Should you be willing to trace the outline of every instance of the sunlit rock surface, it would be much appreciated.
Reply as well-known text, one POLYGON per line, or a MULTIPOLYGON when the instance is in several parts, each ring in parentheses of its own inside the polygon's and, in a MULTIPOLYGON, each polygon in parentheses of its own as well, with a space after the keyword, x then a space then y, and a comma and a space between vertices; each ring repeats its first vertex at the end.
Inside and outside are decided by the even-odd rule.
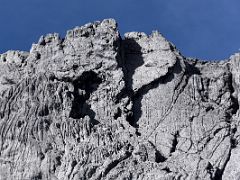
POLYGON ((172 180, 177 179, 186 180, 199 179, 209 180, 227 179, 236 180, 240 178, 240 147, 238 143, 240 139, 239 113, 240 89, 240 55, 236 54, 224 61, 212 62, 206 62, 184 57, 179 51, 158 32, 154 32, 150 35, 138 32, 130 32, 121 37, 118 31, 116 22, 112 19, 108 19, 101 22, 90 23, 68 31, 65 38, 61 38, 58 34, 49 34, 40 38, 37 44, 33 44, 30 52, 10 51, 0 55, 0 180, 45 180, 126 179, 172 180))

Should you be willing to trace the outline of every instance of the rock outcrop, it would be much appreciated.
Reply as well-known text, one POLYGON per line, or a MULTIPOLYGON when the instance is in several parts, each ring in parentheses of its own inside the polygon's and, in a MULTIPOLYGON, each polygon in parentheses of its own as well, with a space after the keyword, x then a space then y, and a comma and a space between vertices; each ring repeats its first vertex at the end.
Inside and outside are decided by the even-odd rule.
POLYGON ((33 44, 30 52, 10 51, 0 55, 0 180, 36 180, 40 179, 53 180, 115 179, 157 179, 167 180, 182 179, 186 180, 199 179, 209 180, 228 179, 240 179, 240 125, 239 103, 240 99, 240 54, 233 55, 228 60, 215 62, 200 61, 182 56, 175 46, 169 42, 159 32, 154 32, 150 35, 137 32, 126 33, 122 39, 119 33, 116 22, 112 19, 108 19, 101 22, 90 23, 67 32, 66 38, 62 38, 57 34, 49 34, 40 38, 38 44, 33 44))

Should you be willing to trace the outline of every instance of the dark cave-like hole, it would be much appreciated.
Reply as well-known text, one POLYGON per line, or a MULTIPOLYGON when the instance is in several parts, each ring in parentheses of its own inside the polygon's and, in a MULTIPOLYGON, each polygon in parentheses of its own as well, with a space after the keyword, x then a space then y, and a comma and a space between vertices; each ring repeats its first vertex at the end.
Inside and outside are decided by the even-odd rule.
POLYGON ((41 59, 41 55, 38 51, 36 54, 36 59, 38 59, 36 60, 41 59))
POLYGON ((127 113, 126 120, 131 126, 138 128, 137 127, 135 124, 134 115, 132 111, 130 111, 127 113))
POLYGON ((38 155, 41 161, 45 158, 45 157, 44 153, 40 152, 38 155))
POLYGON ((72 107, 70 113, 70 117, 74 118, 75 119, 83 118, 85 115, 89 115, 90 117, 94 116, 94 112, 91 109, 90 104, 89 106, 86 102, 90 97, 91 93, 93 93, 98 87, 102 80, 94 71, 86 71, 80 76, 72 82, 74 87, 74 91, 73 93, 74 99, 72 103, 72 107))
POLYGON ((221 169, 217 168, 216 169, 215 174, 213 178, 211 179, 216 180, 222 180, 222 177, 223 173, 221 169))
POLYGON ((54 81, 56 78, 54 74, 50 74, 48 78, 49 78, 50 81, 54 81))
POLYGON ((38 115, 42 117, 45 116, 49 115, 49 109, 47 105, 44 105, 40 110, 38 114, 38 115))
POLYGON ((76 70, 79 66, 76 64, 73 65, 73 70, 76 70))
POLYGON ((56 159, 56 165, 59 166, 61 165, 61 156, 58 156, 54 159, 56 159))
POLYGON ((136 134, 137 136, 141 136, 141 134, 138 130, 137 128, 136 130, 136 134))
POLYGON ((118 107, 116 112, 114 113, 114 117, 115 121, 119 116, 120 118, 122 114, 122 110, 118 107))
POLYGON ((3 57, 3 62, 6 62, 7 61, 6 57, 3 57))
POLYGON ((158 163, 166 161, 166 159, 160 152, 156 150, 155 155, 155 161, 158 163))
POLYGON ((232 138, 231 141, 231 148, 236 148, 238 143, 238 141, 237 140, 232 138))
POLYGON ((17 127, 20 128, 23 124, 25 122, 19 121, 17 123, 17 127))
POLYGON ((177 139, 179 135, 178 131, 174 134, 174 138, 172 142, 172 147, 170 151, 171 153, 175 152, 177 147, 178 141, 177 139))
POLYGON ((57 123, 55 124, 58 129, 60 129, 61 126, 60 123, 57 123))
POLYGON ((214 107, 210 106, 206 108, 206 112, 211 111, 209 110, 214 110, 214 107))
POLYGON ((172 171, 168 168, 170 167, 166 167, 161 170, 163 170, 167 172, 167 173, 171 173, 172 171))

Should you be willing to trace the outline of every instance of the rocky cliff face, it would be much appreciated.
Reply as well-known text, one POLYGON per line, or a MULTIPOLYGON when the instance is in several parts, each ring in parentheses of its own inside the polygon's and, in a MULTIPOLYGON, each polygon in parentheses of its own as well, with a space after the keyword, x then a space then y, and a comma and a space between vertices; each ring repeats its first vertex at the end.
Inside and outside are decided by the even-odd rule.
POLYGON ((29 180, 47 179, 54 180, 114 179, 160 179, 164 180, 177 179, 198 179, 211 180, 240 178, 240 147, 238 143, 240 139, 239 113, 240 91, 240 54, 235 54, 225 61, 213 62, 205 62, 183 57, 179 51, 158 32, 154 32, 149 36, 143 33, 133 32, 125 34, 123 38, 119 35, 116 22, 111 19, 100 22, 94 22, 68 31, 64 39, 60 38, 58 34, 49 34, 40 38, 38 43, 33 45, 30 52, 10 51, 0 55, 0 173, 0 179, 29 180))

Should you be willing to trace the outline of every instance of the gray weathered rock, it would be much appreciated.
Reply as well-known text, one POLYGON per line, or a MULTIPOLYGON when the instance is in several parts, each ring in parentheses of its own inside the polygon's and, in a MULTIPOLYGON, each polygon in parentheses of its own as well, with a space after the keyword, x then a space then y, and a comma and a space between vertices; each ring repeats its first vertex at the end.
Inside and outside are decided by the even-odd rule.
POLYGON ((101 22, 90 23, 67 32, 66 37, 62 39, 58 34, 49 34, 40 38, 37 44, 33 44, 30 52, 10 51, 0 55, 0 162, 0 179, 17 179, 21 180, 34 179, 68 180, 89 179, 160 179, 164 180, 177 179, 228 179, 240 179, 240 145, 239 107, 240 95, 240 54, 233 55, 228 60, 216 62, 206 62, 188 58, 181 55, 179 51, 158 32, 154 32, 149 36, 143 33, 135 32, 125 33, 123 40, 118 31, 116 22, 112 19, 108 19, 101 22))

